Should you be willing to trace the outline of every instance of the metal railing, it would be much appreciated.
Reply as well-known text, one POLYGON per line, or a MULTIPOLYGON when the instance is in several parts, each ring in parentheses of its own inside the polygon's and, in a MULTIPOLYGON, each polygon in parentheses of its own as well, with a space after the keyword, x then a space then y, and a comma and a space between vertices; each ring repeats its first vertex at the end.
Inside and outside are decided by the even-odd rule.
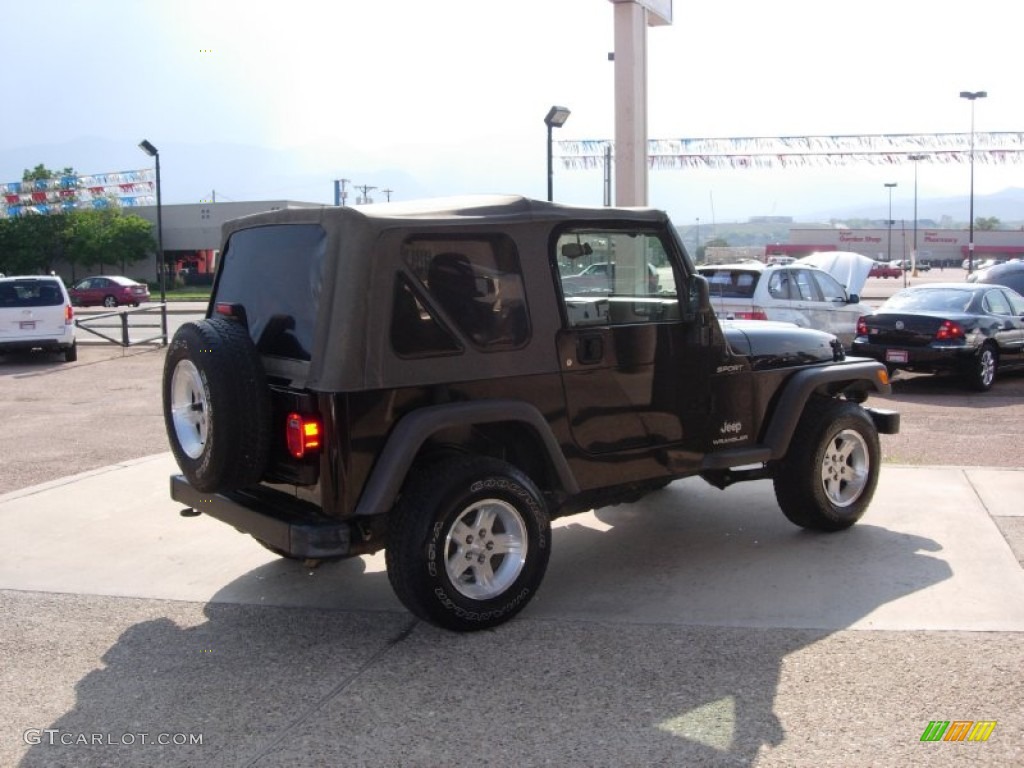
POLYGON ((159 303, 150 306, 124 309, 75 318, 76 327, 114 344, 124 347, 153 343, 159 341, 161 346, 167 346, 167 303, 159 303), (129 322, 129 316, 146 314, 160 312, 160 323, 129 322), (142 339, 132 339, 128 330, 154 328, 160 329, 160 334, 142 339), (97 329, 120 329, 120 339, 97 329), (111 318, 118 318, 117 322, 103 322, 111 318))

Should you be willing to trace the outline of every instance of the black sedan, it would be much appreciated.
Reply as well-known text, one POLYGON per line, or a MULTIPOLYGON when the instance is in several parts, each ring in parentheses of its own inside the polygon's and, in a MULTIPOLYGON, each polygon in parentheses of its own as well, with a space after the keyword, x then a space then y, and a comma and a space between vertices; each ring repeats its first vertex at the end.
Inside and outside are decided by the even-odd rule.
POLYGON ((1002 285, 1011 288, 1024 296, 1024 261, 1014 261, 996 265, 977 271, 968 277, 968 282, 973 282, 1002 285))
POLYGON ((885 364, 890 370, 901 369, 928 372, 951 371, 962 375, 972 388, 983 391, 991 387, 997 371, 1024 367, 1024 297, 1007 287, 977 283, 936 283, 908 288, 895 294, 871 315, 860 318, 852 349, 854 355, 873 358, 885 364))

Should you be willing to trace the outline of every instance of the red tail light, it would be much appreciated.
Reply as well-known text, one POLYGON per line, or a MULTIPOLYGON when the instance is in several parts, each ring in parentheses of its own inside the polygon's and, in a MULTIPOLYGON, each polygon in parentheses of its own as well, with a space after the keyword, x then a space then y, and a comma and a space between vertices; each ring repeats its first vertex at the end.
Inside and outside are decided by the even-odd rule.
POLYGON ((70 303, 65 306, 65 325, 72 325, 73 323, 74 310, 70 303))
POLYGON ((857 336, 867 336, 869 333, 869 329, 865 316, 860 316, 857 322, 856 331, 857 336))
POLYGON ((935 339, 939 341, 950 341, 964 339, 965 333, 961 325, 953 321, 944 320, 939 327, 935 335, 935 339))
POLYGON ((734 313, 735 319, 748 320, 760 320, 764 321, 768 320, 767 315, 763 309, 755 308, 748 312, 743 311, 734 313))
POLYGON ((293 412, 288 415, 286 423, 286 440, 289 453, 296 459, 301 459, 311 452, 319 450, 321 446, 321 436, 322 428, 318 418, 293 412))

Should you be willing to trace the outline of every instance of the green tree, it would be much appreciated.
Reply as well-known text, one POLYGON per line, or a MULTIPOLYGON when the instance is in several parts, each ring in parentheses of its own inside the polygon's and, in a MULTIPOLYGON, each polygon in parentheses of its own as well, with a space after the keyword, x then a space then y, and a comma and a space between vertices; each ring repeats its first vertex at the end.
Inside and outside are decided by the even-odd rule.
POLYGON ((974 227, 976 230, 989 231, 998 230, 1001 223, 997 217, 976 217, 974 227))
POLYGON ((150 222, 138 216, 127 214, 120 209, 110 208, 101 210, 77 211, 67 215, 72 222, 72 235, 69 240, 66 257, 72 268, 73 280, 78 267, 97 268, 102 272, 105 266, 112 266, 121 272, 127 271, 127 266, 145 258, 149 254, 157 249, 150 222))
POLYGON ((67 250, 69 231, 69 224, 65 216, 57 215, 26 215, 3 220, 2 253, 3 265, 0 269, 8 274, 32 274, 51 271, 56 263, 64 258, 67 250))
POLYGON ((144 219, 116 209, 76 211, 46 215, 32 214, 0 220, 0 270, 6 274, 32 274, 50 272, 60 262, 71 264, 73 281, 79 268, 100 269, 109 265, 124 273, 128 265, 137 262, 156 250, 156 243, 150 223, 144 219))
POLYGON ((72 167, 66 167, 60 171, 52 171, 40 162, 34 169, 24 169, 22 181, 29 182, 27 181, 46 180, 68 176, 78 176, 72 167))

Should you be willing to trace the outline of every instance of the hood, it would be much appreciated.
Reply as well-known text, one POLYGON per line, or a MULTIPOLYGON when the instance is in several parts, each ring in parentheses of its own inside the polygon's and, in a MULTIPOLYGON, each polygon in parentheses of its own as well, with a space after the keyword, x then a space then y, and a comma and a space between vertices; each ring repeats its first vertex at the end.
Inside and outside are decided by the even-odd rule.
POLYGON ((819 268, 831 275, 846 287, 848 295, 861 295, 874 261, 868 257, 854 252, 838 251, 824 251, 813 253, 798 260, 798 264, 805 264, 819 268))
POLYGON ((767 321, 730 320, 721 322, 722 329, 733 353, 749 358, 751 366, 754 370, 789 367, 841 360, 845 357, 842 345, 833 334, 799 327, 791 323, 767 321))

